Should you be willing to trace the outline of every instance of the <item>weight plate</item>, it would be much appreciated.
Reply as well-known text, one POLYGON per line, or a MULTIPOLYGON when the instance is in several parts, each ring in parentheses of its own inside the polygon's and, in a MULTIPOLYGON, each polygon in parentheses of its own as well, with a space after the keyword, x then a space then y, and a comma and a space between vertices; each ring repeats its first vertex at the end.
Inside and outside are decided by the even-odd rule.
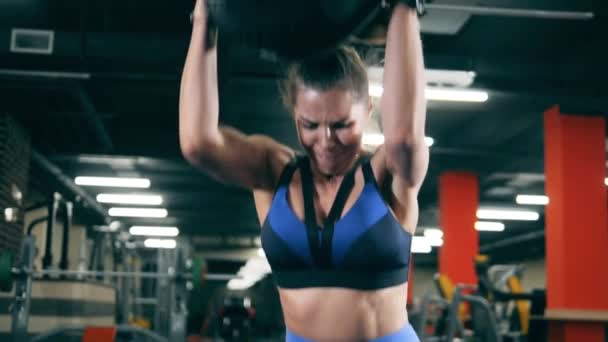
POLYGON ((0 253, 0 291, 4 292, 8 292, 12 291, 13 284, 13 280, 12 270, 14 257, 12 252, 8 250, 2 250, 0 253))
POLYGON ((211 21, 218 27, 220 36, 226 41, 259 50, 260 57, 290 62, 322 54, 332 50, 347 39, 350 35, 357 34, 371 22, 380 12, 381 4, 380 0, 340 0, 322 1, 300 0, 279 1, 223 0, 208 0, 207 4, 211 21))
POLYGON ((192 261, 192 279, 193 291, 197 291, 201 289, 203 285, 203 276, 204 278, 203 264, 202 259, 198 257, 194 257, 192 261))

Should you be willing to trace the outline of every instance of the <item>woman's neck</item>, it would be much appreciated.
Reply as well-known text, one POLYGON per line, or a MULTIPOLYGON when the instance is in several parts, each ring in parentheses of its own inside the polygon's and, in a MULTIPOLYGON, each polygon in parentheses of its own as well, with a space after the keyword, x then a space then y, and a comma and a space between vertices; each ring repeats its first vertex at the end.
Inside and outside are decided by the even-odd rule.
POLYGON ((312 168, 313 182, 316 185, 325 188, 329 188, 331 189, 339 186, 343 180, 344 176, 354 168, 360 157, 359 153, 354 156, 354 157, 343 170, 340 170, 334 174, 326 174, 321 172, 314 167, 312 168))

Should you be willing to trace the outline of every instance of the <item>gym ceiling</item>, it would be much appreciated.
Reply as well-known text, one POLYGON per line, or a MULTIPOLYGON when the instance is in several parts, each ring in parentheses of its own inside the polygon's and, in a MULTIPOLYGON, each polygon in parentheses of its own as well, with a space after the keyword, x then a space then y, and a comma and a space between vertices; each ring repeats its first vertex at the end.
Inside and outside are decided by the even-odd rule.
MULTIPOLYGON (((259 229, 250 192, 217 183, 189 166, 181 157, 177 139, 179 81, 189 39, 191 1, 126 1, 122 0, 52 1, 25 0, 0 2, 0 111, 12 114, 30 132, 35 149, 71 179, 80 176, 142 177, 150 180, 151 186, 146 192, 162 195, 169 216, 159 219, 119 219, 126 224, 177 226, 201 250, 255 246, 259 229), (11 34, 15 28, 54 30, 53 54, 11 53, 11 34)), ((470 71, 476 73, 471 88, 487 91, 489 98, 485 103, 428 102, 427 136, 434 138, 428 175, 420 194, 421 227, 438 226, 438 176, 445 170, 473 171, 479 175, 480 205, 515 207, 515 194, 544 194, 543 167, 543 111, 558 103, 564 113, 604 116, 608 107, 608 38, 607 1, 526 0, 485 0, 484 5, 515 8, 594 12, 593 20, 567 20, 469 15, 464 13, 431 11, 422 21, 425 62, 428 69, 470 71)), ((264 133, 297 148, 293 122, 278 98, 277 77, 282 70, 278 64, 261 58, 256 52, 243 46, 220 44, 221 121, 249 133, 264 133)), ((541 214, 537 222, 508 221, 503 232, 480 232, 481 250, 503 261, 544 255, 544 218, 542 205, 532 207, 541 214)), ((51 190, 69 192, 39 167, 32 168, 28 206, 39 204, 51 190)), ((367 60, 378 65, 382 47, 359 47, 367 60)), ((76 221, 99 224, 99 217, 87 209, 76 210, 76 221)), ((93 199, 99 193, 134 192, 128 189, 82 187, 93 199)), ((433 4, 475 4, 468 0, 438 1, 433 4)), ((434 263, 434 253, 418 257, 416 261, 434 263)))

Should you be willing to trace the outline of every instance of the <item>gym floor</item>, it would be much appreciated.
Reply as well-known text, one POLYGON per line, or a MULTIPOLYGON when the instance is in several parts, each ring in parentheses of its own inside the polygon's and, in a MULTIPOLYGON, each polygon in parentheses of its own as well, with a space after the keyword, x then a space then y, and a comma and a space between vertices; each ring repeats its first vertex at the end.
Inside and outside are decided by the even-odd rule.
MULTIPOLYGON (((251 192, 215 181, 183 160, 178 137, 178 107, 181 75, 190 38, 192 1, 50 1, 0 2, 0 286, 0 315, 0 341, 33 338, 56 331, 56 340, 84 339, 89 336, 117 333, 116 340, 139 340, 147 331, 169 340, 220 340, 281 341, 285 331, 278 294, 260 243, 260 230, 251 192), (25 319, 16 322, 15 305, 20 287, 32 279, 25 319), (109 330, 59 331, 70 326, 105 327, 109 330), (239 274, 254 279, 246 284, 232 280, 239 274), (34 258, 24 261, 22 254, 31 251, 34 258)), ((603 257, 608 247, 606 114, 608 110, 608 1, 486 0, 483 8, 469 0, 435 0, 420 20, 427 81, 426 139, 431 155, 428 173, 418 197, 420 216, 415 238, 408 305, 411 321, 419 317, 431 295, 441 297, 442 287, 436 275, 448 275, 453 283, 478 283, 485 275, 498 291, 531 294, 534 290, 557 289, 546 297, 546 311, 531 314, 546 323, 556 341, 574 341, 573 336, 590 336, 589 341, 608 342, 608 294, 608 274, 603 257), (452 215, 461 217, 469 212, 476 227, 463 234, 452 215), (481 274, 472 257, 486 255, 491 265, 506 265, 481 274), (597 333, 569 335, 570 324, 580 324, 597 333), (523 212, 524 217, 490 217, 498 209, 523 212), (449 100, 433 90, 462 91, 449 100), (468 5, 468 10, 442 9, 440 5, 468 5), (473 179, 473 185, 462 187, 459 179, 473 179)), ((277 85, 286 65, 250 46, 228 42, 218 38, 220 121, 249 134, 265 134, 300 151, 292 116, 283 105, 277 85)), ((381 144, 380 103, 372 88, 381 85, 386 21, 379 16, 349 40, 368 65, 374 112, 364 135, 365 147, 372 150, 381 144)), ((512 317, 497 315, 498 324, 512 322, 512 317)), ((431 319, 420 327, 432 336, 431 319)), ((517 302, 512 297, 510 311, 517 312, 517 302)))

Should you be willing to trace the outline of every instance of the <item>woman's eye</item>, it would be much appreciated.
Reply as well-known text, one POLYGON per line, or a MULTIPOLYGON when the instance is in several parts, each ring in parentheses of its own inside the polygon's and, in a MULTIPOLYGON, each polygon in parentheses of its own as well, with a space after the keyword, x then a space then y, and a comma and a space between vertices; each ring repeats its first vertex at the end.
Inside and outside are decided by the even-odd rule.
POLYGON ((347 128, 351 125, 349 123, 345 123, 346 122, 342 123, 337 123, 333 125, 332 126, 333 129, 342 129, 347 128))
POLYGON ((318 126, 318 124, 314 123, 303 123, 303 127, 306 129, 311 129, 309 130, 316 129, 318 126))

